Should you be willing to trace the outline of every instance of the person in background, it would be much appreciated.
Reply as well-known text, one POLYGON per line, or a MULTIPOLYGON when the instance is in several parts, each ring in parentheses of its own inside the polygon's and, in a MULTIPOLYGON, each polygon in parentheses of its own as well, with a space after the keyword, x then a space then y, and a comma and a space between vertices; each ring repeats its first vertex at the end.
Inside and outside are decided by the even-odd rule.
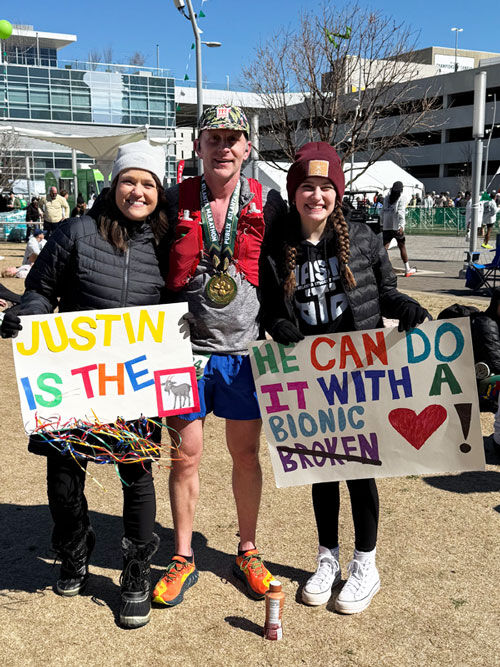
POLYGON ((404 266, 404 273, 405 277, 412 277, 416 272, 416 267, 410 267, 406 248, 404 231, 406 220, 406 205, 404 197, 402 196, 403 188, 402 182, 395 181, 390 191, 385 197, 382 211, 383 241, 386 250, 388 249, 392 239, 396 240, 404 266))
POLYGON ((90 210, 94 204, 96 200, 96 193, 93 191, 91 191, 91 194, 88 201, 87 202, 87 210, 90 210))
POLYGON ((15 210, 16 206, 16 198, 14 194, 14 192, 10 191, 7 196, 6 203, 6 210, 11 211, 15 210))
POLYGON ((70 210, 67 200, 59 194, 56 187, 52 186, 49 190, 47 198, 42 201, 42 209, 44 221, 44 229, 47 241, 59 223, 70 216, 70 210))
POLYGON ((30 204, 26 207, 26 237, 25 239, 28 243, 29 238, 33 231, 36 225, 28 223, 39 223, 42 217, 41 212, 39 206, 39 202, 37 197, 32 197, 30 204))
POLYGON ((86 203, 81 193, 79 193, 77 199, 76 205, 73 210, 71 214, 72 217, 80 217, 86 213, 87 207, 86 203))
MULTIPOLYGON (((470 195, 465 206, 466 230, 466 241, 469 241, 470 237, 470 232, 472 220, 472 199, 470 195)), ((477 236, 480 237, 482 236, 482 226, 483 212, 484 202, 482 197, 478 203, 478 223, 477 236)))
MULTIPOLYGON (((300 149, 287 175, 287 188, 290 211, 269 225, 261 256, 259 277, 261 300, 261 322, 276 343, 291 345, 309 335, 314 336, 382 327, 382 316, 399 320, 399 331, 412 329, 430 316, 415 300, 397 291, 396 278, 380 238, 372 232, 366 224, 346 221, 341 203, 345 187, 344 175, 339 157, 333 147, 324 142, 311 142, 300 149)), ((341 613, 354 614, 367 608, 380 586, 380 580, 375 561, 379 510, 378 492, 374 479, 347 480, 350 495, 355 537, 354 555, 348 566, 349 576, 335 601, 335 609, 341 613)), ((302 602, 315 606, 328 603, 334 586, 342 580, 339 559, 339 481, 312 484, 313 505, 318 533, 317 571, 309 578, 302 591, 302 602)))
POLYGON ((496 221, 498 208, 493 197, 486 192, 484 192, 482 196, 483 208, 482 224, 484 240, 483 238, 482 248, 490 250, 494 247, 489 244, 489 242, 491 231, 496 221))
POLYGON ((445 207, 449 208, 454 207, 454 201, 453 201, 449 192, 445 192, 444 194, 443 192, 443 207, 445 207))
POLYGON ((429 209, 434 207, 434 198, 432 194, 433 193, 427 193, 424 198, 423 200, 423 204, 424 208, 429 209))

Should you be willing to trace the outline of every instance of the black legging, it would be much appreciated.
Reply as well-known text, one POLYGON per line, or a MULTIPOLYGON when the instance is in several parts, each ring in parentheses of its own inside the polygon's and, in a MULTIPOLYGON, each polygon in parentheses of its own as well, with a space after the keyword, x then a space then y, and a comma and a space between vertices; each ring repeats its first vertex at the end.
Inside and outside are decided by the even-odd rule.
MULTIPOLYGON (((347 480, 347 484, 350 496, 355 536, 355 548, 360 551, 372 551, 376 546, 379 511, 379 503, 377 487, 374 479, 360 479, 358 480, 347 480)), ((319 544, 324 547, 332 549, 338 546, 338 525, 340 502, 339 482, 313 483, 312 488, 313 504, 318 532, 319 544)))
MULTIPOLYGON (((52 540, 54 547, 67 544, 82 535, 89 524, 87 501, 84 492, 86 474, 72 458, 57 455, 47 456, 47 486, 49 506, 54 523, 52 540)), ((118 464, 118 472, 123 482, 123 513, 124 535, 135 542, 146 543, 151 542, 156 512, 156 502, 153 478, 151 471, 151 462, 144 463, 118 464)), ((87 461, 80 461, 82 467, 86 469, 87 461)))

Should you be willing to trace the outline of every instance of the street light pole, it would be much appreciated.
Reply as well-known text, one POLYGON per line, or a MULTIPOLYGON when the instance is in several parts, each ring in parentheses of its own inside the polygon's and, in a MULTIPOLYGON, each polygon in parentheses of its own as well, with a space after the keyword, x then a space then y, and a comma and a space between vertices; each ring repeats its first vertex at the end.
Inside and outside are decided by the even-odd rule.
POLYGON ((485 160, 485 165, 483 177, 483 184, 482 188, 483 192, 487 190, 487 176, 489 153, 489 148, 494 128, 495 124, 496 116, 496 93, 494 93, 493 98, 494 105, 493 106, 493 116, 488 138, 486 145, 485 160))
MULTIPOLYGON (((199 120, 203 112, 202 72, 201 47, 202 43, 210 47, 216 47, 221 46, 221 42, 202 42, 200 36, 202 32, 199 28, 196 21, 196 15, 193 9, 191 0, 173 0, 175 7, 187 18, 191 21, 193 31, 195 40, 196 66, 197 101, 197 119, 199 120), (186 5, 190 16, 185 15, 184 8, 186 5)), ((203 165, 202 160, 198 157, 198 175, 203 174, 203 165)))
POLYGON ((484 130, 486 85, 487 75, 485 71, 479 71, 474 78, 474 98, 473 121, 473 138, 475 142, 475 151, 473 163, 472 180, 472 207, 469 255, 469 262, 472 262, 476 251, 476 241, 479 224, 479 213, 480 189, 482 158, 484 130))
POLYGON ((458 48, 458 33, 463 31, 463 28, 460 28, 454 27, 450 30, 455 32, 455 64, 454 71, 457 72, 458 70, 458 58, 457 54, 458 48))

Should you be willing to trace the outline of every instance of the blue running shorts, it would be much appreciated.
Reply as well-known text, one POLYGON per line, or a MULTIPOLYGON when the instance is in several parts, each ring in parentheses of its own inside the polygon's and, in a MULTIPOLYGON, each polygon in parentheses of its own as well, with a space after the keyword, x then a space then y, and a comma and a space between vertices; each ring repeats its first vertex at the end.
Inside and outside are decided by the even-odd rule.
POLYGON ((178 415, 181 420, 192 421, 203 417, 212 412, 218 417, 235 420, 251 420, 260 418, 260 411, 256 396, 256 391, 252 373, 250 360, 248 355, 225 355, 213 354, 206 365, 203 376, 198 380, 198 387, 200 402, 200 412, 178 415))

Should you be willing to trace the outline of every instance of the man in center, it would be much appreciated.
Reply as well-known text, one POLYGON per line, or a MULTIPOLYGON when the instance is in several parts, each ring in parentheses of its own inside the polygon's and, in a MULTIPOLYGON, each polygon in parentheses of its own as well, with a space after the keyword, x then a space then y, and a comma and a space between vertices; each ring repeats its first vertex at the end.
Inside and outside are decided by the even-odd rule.
POLYGON ((199 493, 198 469, 202 453, 204 417, 210 412, 226 421, 226 442, 233 461, 232 483, 237 513, 240 540, 233 572, 245 583, 248 594, 257 599, 263 598, 272 578, 256 547, 256 527, 262 488, 262 475, 258 456, 261 421, 248 354, 247 343, 259 337, 258 312, 258 261, 266 223, 278 213, 283 203, 277 192, 270 190, 264 200, 261 183, 241 176, 241 167, 251 150, 248 119, 239 107, 220 105, 206 109, 199 121, 199 135, 195 143, 196 154, 203 160, 204 175, 189 179, 167 190, 169 223, 175 227, 175 237, 172 242, 167 286, 178 301, 187 301, 189 306, 191 337, 198 377, 201 412, 168 418, 168 425, 179 433, 181 444, 178 457, 173 463, 169 481, 171 507, 175 534, 175 553, 152 594, 154 602, 172 607, 182 601, 185 591, 197 581, 198 575, 191 546, 194 516, 199 493))

